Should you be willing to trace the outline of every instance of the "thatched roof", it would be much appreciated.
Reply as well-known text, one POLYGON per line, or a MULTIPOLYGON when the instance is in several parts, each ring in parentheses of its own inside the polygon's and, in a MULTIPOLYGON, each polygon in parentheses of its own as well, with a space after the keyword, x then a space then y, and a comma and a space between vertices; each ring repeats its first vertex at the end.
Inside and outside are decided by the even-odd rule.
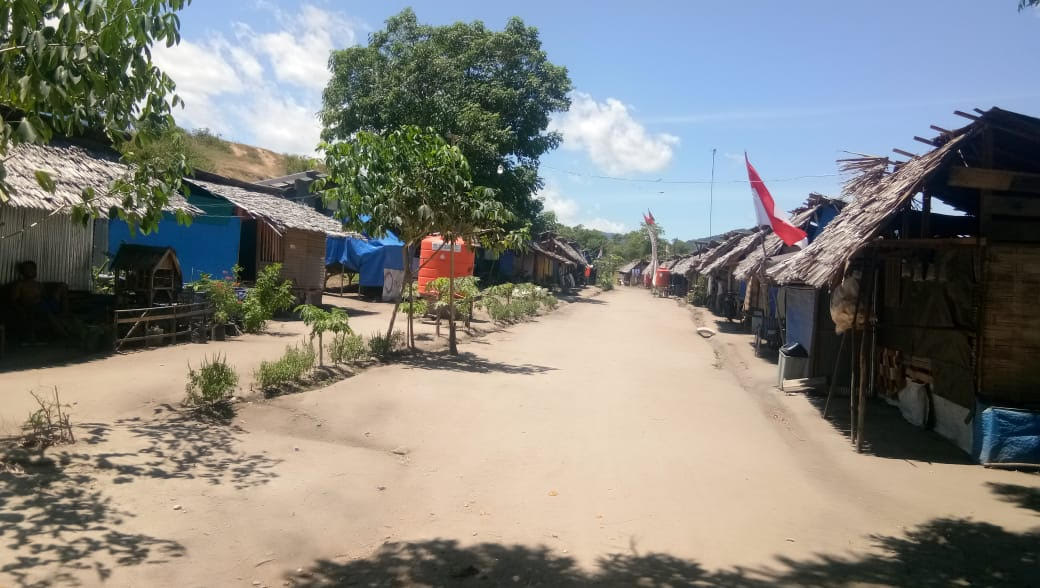
MULTIPOLYGON (((762 267, 764 252, 771 258, 783 250, 784 244, 770 229, 766 229, 766 233, 764 245, 753 249, 737 265, 733 273, 738 280, 747 280, 762 267)), ((790 223, 798 228, 806 229, 823 207, 830 206, 839 208, 845 205, 843 201, 827 197, 817 193, 811 193, 803 205, 796 209, 791 211, 790 223)))
POLYGON ((756 230, 756 231, 741 238, 732 249, 717 257, 713 261, 702 267, 700 271, 705 274, 709 274, 714 271, 723 269, 735 264, 743 259, 753 251, 759 249, 763 239, 766 235, 765 230, 756 230))
POLYGON ((553 238, 551 241, 560 252, 564 256, 572 260, 575 264, 583 266, 588 265, 587 261, 584 256, 568 243, 564 240, 559 238, 553 238))
POLYGON ((643 260, 633 260, 623 265, 618 269, 618 273, 629 273, 634 269, 641 264, 646 262, 643 260))
POLYGON ((309 207, 281 197, 232 185, 228 185, 195 179, 191 179, 186 181, 216 196, 224 198, 249 215, 264 221, 280 232, 289 229, 319 232, 332 235, 343 235, 359 237, 356 233, 345 231, 340 222, 332 218, 323 215, 309 207))
POLYGON ((710 266, 716 260, 730 251, 748 235, 749 229, 739 229, 727 233, 719 244, 710 248, 699 255, 697 261, 693 264, 692 269, 700 273, 705 273, 704 268, 710 266))
MULTIPOLYGON (((109 189, 113 182, 121 178, 130 178, 131 167, 119 162, 119 155, 109 150, 93 149, 63 141, 56 141, 46 145, 24 144, 13 145, 9 151, 5 164, 7 174, 6 180, 13 190, 6 206, 43 210, 52 212, 83 204, 83 190, 93 188, 95 195, 94 202, 104 215, 110 208, 121 206, 121 198, 109 194, 109 189), (48 173, 56 186, 54 193, 50 193, 40 187, 35 176, 37 169, 48 173)), ((202 214, 201 210, 191 205, 179 194, 173 194, 164 210, 171 211, 183 211, 192 214, 202 214)))
POLYGON ((575 265, 574 262, 560 255, 550 251, 535 242, 531 242, 529 245, 532 250, 566 265, 575 265))
POLYGON ((686 274, 692 267, 698 256, 697 254, 691 254, 680 258, 672 267, 671 270, 673 273, 686 274))
POLYGON ((888 228, 890 220, 917 194, 923 191, 964 212, 978 215, 979 191, 949 186, 949 169, 957 167, 1010 170, 1032 173, 1040 172, 1040 162, 1035 155, 1040 146, 1040 119, 993 108, 976 116, 958 113, 974 120, 971 124, 955 131, 944 131, 929 143, 935 146, 933 150, 899 165, 891 174, 880 174, 883 162, 878 158, 866 158, 858 163, 845 159, 843 168, 860 170, 861 175, 850 179, 846 187, 853 199, 810 246, 798 254, 768 270, 767 274, 779 283, 801 282, 814 287, 822 287, 840 280, 853 257, 888 228), (996 148, 987 150, 984 144, 987 134, 996 148))

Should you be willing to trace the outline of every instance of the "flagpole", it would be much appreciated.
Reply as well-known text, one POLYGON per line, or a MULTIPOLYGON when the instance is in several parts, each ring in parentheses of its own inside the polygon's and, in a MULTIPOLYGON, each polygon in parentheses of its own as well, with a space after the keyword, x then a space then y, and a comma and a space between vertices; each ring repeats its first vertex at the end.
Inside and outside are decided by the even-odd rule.
POLYGON ((714 179, 715 167, 716 149, 713 147, 712 154, 711 179, 710 183, 709 202, 709 228, 708 235, 709 239, 713 235, 712 230, 713 193, 714 179))

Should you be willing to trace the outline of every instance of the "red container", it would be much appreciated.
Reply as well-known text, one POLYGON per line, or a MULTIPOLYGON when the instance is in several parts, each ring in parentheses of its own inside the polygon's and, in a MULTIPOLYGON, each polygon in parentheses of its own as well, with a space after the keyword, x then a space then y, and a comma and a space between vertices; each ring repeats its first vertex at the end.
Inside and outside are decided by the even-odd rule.
POLYGON ((660 289, 669 287, 670 281, 670 270, 665 268, 658 268, 656 272, 655 279, 654 283, 656 288, 660 289))
POLYGON ((446 243, 439 236, 435 235, 422 240, 420 252, 420 269, 418 273, 418 288, 420 293, 425 294, 427 290, 427 284, 438 278, 461 277, 473 275, 475 260, 475 254, 471 247, 460 240, 456 240, 453 244, 446 243), (451 271, 451 257, 454 257, 454 276, 451 271))

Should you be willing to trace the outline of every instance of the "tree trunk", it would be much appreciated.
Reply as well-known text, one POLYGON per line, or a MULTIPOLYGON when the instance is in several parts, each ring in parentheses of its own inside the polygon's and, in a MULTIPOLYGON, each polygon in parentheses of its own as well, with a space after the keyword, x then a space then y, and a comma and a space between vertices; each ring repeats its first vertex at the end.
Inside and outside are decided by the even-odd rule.
POLYGON ((454 242, 449 244, 449 353, 452 355, 458 355, 456 335, 455 314, 454 283, 454 251, 454 242))
POLYGON ((319 366, 323 368, 323 336, 320 332, 318 335, 319 343, 319 347, 318 351, 319 357, 319 366))
POLYGON ((409 309, 407 327, 407 336, 409 348, 414 349, 414 308, 414 292, 411 288, 411 264, 410 247, 406 244, 402 249, 403 274, 402 281, 402 290, 407 287, 409 291, 409 299, 408 297, 409 309))

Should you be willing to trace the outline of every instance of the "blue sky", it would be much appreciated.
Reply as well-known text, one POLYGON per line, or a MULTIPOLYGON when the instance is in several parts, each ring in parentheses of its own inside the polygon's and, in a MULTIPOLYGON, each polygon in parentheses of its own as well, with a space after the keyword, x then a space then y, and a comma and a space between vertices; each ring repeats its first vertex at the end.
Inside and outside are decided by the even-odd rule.
POLYGON ((478 19, 498 29, 514 14, 540 29, 543 46, 553 62, 568 67, 575 89, 573 110, 554 119, 554 127, 564 133, 565 146, 543 158, 544 200, 566 222, 616 231, 637 227, 641 211, 650 208, 671 237, 690 238, 707 235, 711 149, 717 150, 712 233, 753 224, 754 216, 742 161, 745 149, 782 208, 794 208, 811 191, 837 195, 840 183, 834 161, 846 150, 886 155, 895 147, 919 153, 927 149, 911 137, 933 135, 930 124, 951 128, 965 123, 951 112, 996 106, 1040 116, 1040 77, 1035 75, 1040 46, 1040 12, 1017 13, 1015 0, 767 1, 581 2, 391 1, 263 0, 196 0, 182 14, 182 46, 156 51, 157 60, 177 82, 189 106, 177 116, 186 127, 208 127, 228 138, 281 151, 309 152, 316 141, 318 110, 328 50, 366 41, 368 34, 401 9, 412 5, 421 21, 436 24, 478 19))

